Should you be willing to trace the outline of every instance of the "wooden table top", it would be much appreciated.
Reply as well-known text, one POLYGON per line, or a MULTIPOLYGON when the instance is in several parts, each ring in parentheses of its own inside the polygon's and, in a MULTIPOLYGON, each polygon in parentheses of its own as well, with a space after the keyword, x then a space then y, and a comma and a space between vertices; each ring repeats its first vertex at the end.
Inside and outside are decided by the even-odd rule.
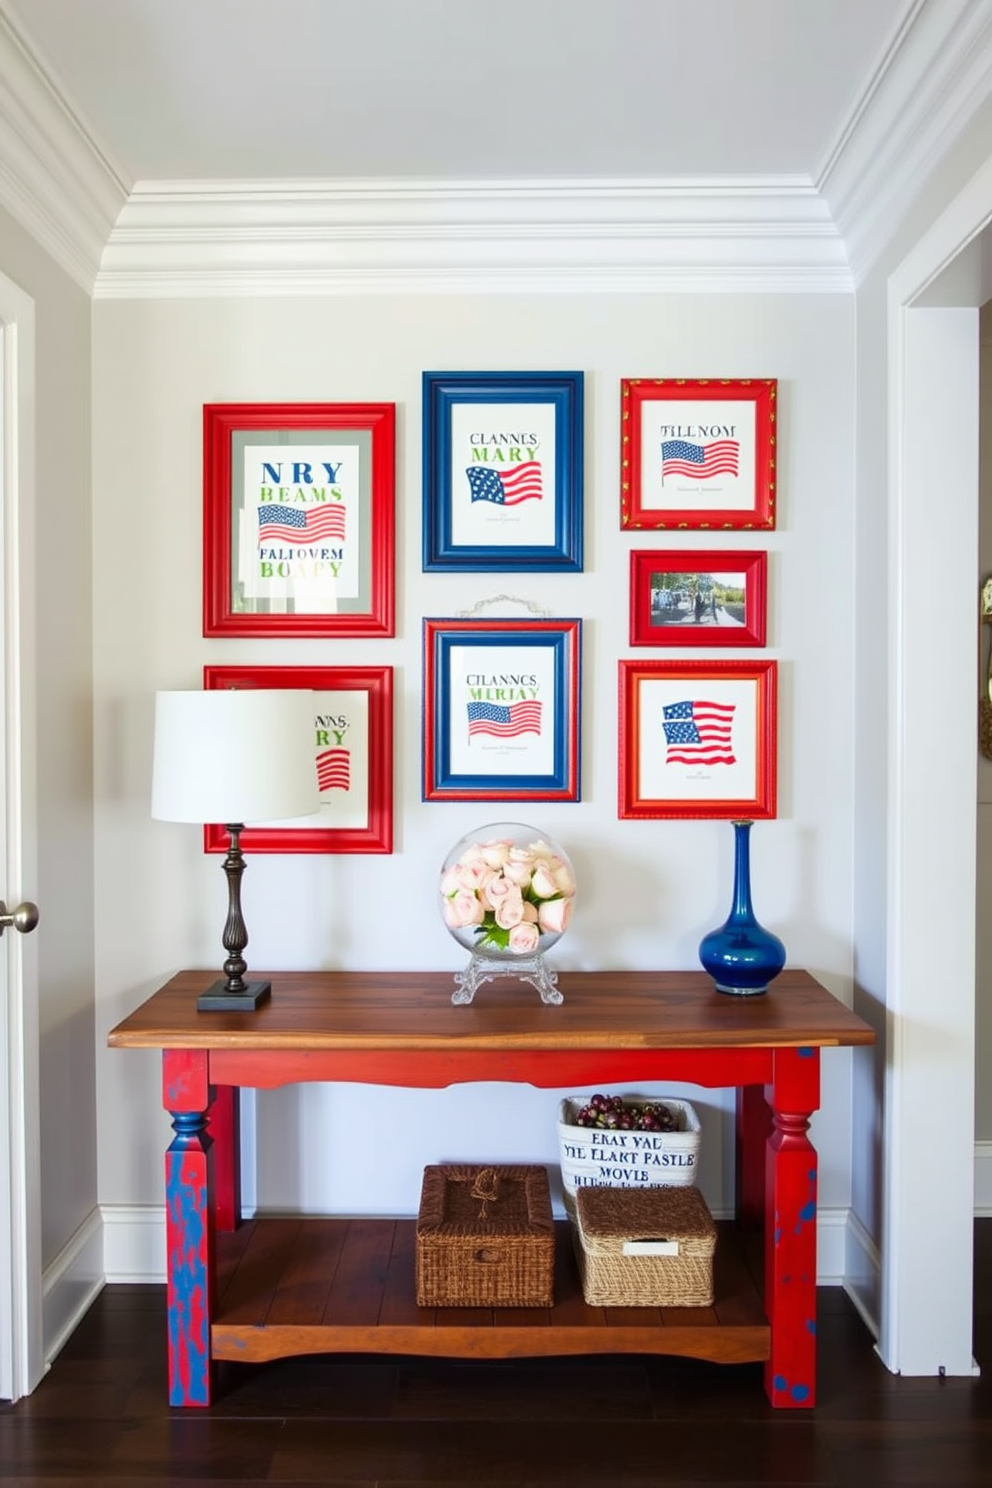
POLYGON ((558 987, 565 999, 561 1005, 545 1005, 534 987, 511 977, 482 985, 470 1005, 452 1005, 453 974, 441 972, 249 972, 251 979, 272 979, 272 996, 255 1012, 197 1012, 195 999, 219 976, 216 970, 181 971, 109 1033, 108 1044, 117 1048, 355 1050, 621 1050, 740 1047, 756 1048, 869 1045, 875 1030, 805 971, 787 969, 758 997, 738 997, 717 992, 711 978, 702 971, 661 972, 635 971, 559 972, 558 987))

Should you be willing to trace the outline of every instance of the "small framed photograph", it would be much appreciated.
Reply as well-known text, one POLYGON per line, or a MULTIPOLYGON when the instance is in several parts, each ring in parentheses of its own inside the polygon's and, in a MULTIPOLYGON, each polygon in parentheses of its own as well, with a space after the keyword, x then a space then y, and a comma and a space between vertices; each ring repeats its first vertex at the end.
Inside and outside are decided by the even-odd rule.
POLYGON ((767 554, 762 551, 656 551, 632 551, 630 557, 630 644, 636 646, 704 646, 713 647, 760 646, 765 645, 767 600, 767 554))
POLYGON ((423 800, 516 800, 579 801, 579 754, 580 620, 430 620, 424 620, 423 762, 423 800))
POLYGON ((204 406, 204 545, 203 634, 207 636, 393 636, 395 625, 395 404, 212 404, 204 406))
POLYGON ((583 372, 423 373, 423 570, 581 571, 583 564, 583 372))
POLYGON ((777 815, 777 663, 773 661, 619 661, 619 814, 620 819, 694 818, 761 819, 777 815))
POLYGON ((772 529, 776 521, 776 379, 657 379, 624 379, 621 384, 621 527, 627 529, 772 529))
MULTIPOLYGON (((205 666, 203 677, 205 690, 248 687, 312 690, 314 715, 314 766, 318 780, 320 807, 312 817, 246 826, 239 839, 245 853, 392 853, 393 836, 393 671, 392 667, 205 666)), ((222 823, 205 826, 204 847, 206 852, 226 852, 230 841, 222 823)))

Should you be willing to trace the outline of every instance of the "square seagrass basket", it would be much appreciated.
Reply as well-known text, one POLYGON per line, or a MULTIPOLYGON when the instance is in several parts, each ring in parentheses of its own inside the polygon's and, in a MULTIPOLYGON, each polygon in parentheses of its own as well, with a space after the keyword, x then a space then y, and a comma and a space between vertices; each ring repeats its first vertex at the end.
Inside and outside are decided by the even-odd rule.
POLYGON ((436 1165, 425 1168, 416 1231, 416 1294, 418 1306, 515 1307, 549 1307, 553 1306, 554 1228, 548 1177, 545 1167, 534 1165, 436 1165))
POLYGON ((585 1302, 597 1306, 711 1306, 713 1301, 713 1260, 716 1243, 716 1227, 702 1194, 693 1186, 634 1189, 583 1187, 576 1192, 576 1225, 573 1235, 585 1302))

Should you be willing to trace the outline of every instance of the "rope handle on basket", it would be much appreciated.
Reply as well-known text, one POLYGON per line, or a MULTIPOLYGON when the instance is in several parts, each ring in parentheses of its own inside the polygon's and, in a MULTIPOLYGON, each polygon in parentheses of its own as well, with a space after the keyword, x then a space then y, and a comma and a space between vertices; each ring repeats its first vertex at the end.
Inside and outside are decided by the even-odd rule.
POLYGON ((479 1220, 487 1219, 487 1204, 497 1202, 499 1195, 499 1177, 494 1168, 488 1167, 479 1170, 472 1188, 470 1192, 472 1197, 481 1201, 479 1220))

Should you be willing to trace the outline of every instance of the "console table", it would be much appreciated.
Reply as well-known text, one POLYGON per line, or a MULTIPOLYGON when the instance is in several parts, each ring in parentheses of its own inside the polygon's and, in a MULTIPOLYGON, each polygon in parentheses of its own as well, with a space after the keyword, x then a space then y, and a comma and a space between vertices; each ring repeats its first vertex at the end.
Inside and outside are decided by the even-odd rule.
MULTIPOLYGON (((452 1006, 453 977, 442 973, 271 972, 272 996, 257 1012, 197 1013, 196 1000, 217 973, 184 970, 109 1033, 111 1047, 163 1050, 163 1102, 176 1132, 165 1159, 170 1405, 209 1405, 215 1360, 259 1361, 314 1352, 366 1352, 492 1358, 619 1352, 677 1354, 728 1363, 764 1360, 766 1391, 776 1407, 810 1407, 816 1399, 816 1153, 807 1135, 810 1115, 818 1107, 820 1048, 873 1043, 873 1030, 803 970, 786 970, 765 995, 742 999, 718 993, 704 972, 561 972, 562 1005, 543 1005, 532 987, 513 979, 492 983, 470 1006, 452 1006), (737 1089, 736 1222, 720 1224, 714 1267, 715 1299, 713 1308, 592 1308, 584 1303, 566 1222, 559 1222, 554 1306, 550 1309, 418 1309, 414 1294, 415 1220, 285 1218, 240 1221, 237 1087, 275 1087, 299 1081, 357 1082, 427 1088, 468 1081, 503 1081, 580 1092, 611 1084, 668 1081, 737 1089)), ((459 1160, 472 1161, 471 1131, 461 1133, 459 1160)))

